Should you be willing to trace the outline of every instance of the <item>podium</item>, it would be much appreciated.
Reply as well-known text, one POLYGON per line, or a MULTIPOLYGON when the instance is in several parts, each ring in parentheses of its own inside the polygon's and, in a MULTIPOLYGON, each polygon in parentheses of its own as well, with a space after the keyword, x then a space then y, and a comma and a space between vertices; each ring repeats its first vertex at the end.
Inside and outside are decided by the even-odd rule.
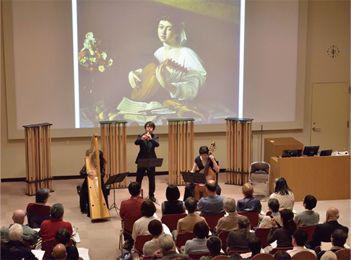
MULTIPOLYGON (((105 158, 107 162, 106 165, 106 177, 107 179, 113 175, 118 173, 127 171, 127 162, 126 139, 126 121, 100 121, 101 137, 102 149, 105 158)), ((127 186, 128 179, 124 178, 121 182, 115 183, 111 185, 111 189, 122 188, 126 188, 127 186)))
POLYGON ((271 159, 271 157, 277 157, 281 156, 284 150, 298 150, 298 149, 302 150, 304 146, 302 143, 295 139, 291 137, 283 137, 279 138, 265 138, 264 141, 264 161, 268 163, 269 163, 271 159))
POLYGON ((188 170, 192 168, 193 164, 194 156, 194 119, 190 118, 184 118, 182 119, 168 119, 168 163, 169 179, 168 183, 175 185, 184 185, 184 182, 181 173, 188 170))
POLYGON ((35 195, 36 191, 41 188, 46 188, 53 192, 51 169, 51 151, 50 149, 51 145, 50 126, 53 124, 47 123, 24 125, 25 133, 25 146, 26 168, 26 180, 27 184, 26 195, 35 195))

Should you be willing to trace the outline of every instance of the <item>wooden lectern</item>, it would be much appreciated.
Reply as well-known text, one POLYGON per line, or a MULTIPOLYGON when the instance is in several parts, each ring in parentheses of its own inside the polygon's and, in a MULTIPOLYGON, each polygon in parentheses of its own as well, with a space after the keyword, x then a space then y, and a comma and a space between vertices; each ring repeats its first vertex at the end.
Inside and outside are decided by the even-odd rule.
POLYGON ((264 161, 269 163, 271 159, 271 157, 277 157, 282 156, 283 151, 286 150, 298 150, 298 149, 302 150, 304 146, 302 143, 295 139, 291 137, 283 137, 279 138, 265 138, 264 141, 264 161))
POLYGON ((53 192, 51 169, 51 153, 50 149, 51 143, 50 130, 50 126, 53 124, 47 123, 24 125, 25 133, 25 143, 26 165, 26 178, 27 186, 26 195, 35 195, 36 191, 41 188, 46 188, 53 192))
MULTIPOLYGON (((106 180, 111 176, 119 173, 123 173, 127 171, 127 162, 126 139, 126 121, 100 121, 101 136, 102 150, 105 158, 107 162, 106 165, 106 172, 105 176, 106 180)), ((118 183, 111 185, 111 188, 126 188, 128 180, 126 177, 124 180, 118 183)))
POLYGON ((227 149, 227 159, 228 167, 226 173, 226 183, 229 184, 242 185, 249 181, 249 172, 251 161, 252 139, 252 119, 244 118, 226 118, 226 127, 227 149))
POLYGON ((187 171, 192 168, 193 164, 194 156, 194 119, 190 118, 184 118, 182 119, 168 119, 168 135, 169 149, 168 158, 169 184, 178 185, 185 185, 182 177, 181 172, 187 171))

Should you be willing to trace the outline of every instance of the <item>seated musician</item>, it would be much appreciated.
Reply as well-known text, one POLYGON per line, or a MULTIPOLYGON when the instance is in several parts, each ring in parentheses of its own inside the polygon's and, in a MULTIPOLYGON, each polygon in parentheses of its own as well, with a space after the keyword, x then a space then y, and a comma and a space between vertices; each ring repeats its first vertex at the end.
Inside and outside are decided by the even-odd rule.
MULTIPOLYGON (((84 177, 84 181, 82 185, 79 193, 80 197, 80 209, 83 214, 87 214, 89 218, 90 217, 89 200, 89 195, 87 182, 87 178, 90 177, 94 177, 95 171, 91 171, 87 172, 85 164, 80 171, 80 175, 84 177)), ((102 151, 99 151, 100 171, 100 175, 102 187, 102 191, 106 202, 107 208, 108 206, 108 191, 104 183, 105 169, 105 165, 106 161, 104 158, 102 151)), ((89 152, 92 159, 93 164, 95 164, 94 167, 96 167, 95 157, 93 153, 91 153, 89 149, 86 154, 89 154, 89 152)))
MULTIPOLYGON (((215 177, 216 183, 217 183, 217 177, 219 170, 219 166, 213 154, 209 155, 209 148, 206 146, 201 146, 199 149, 199 154, 200 155, 195 158, 193 167, 191 171, 191 172, 195 172, 197 171, 200 173, 204 173, 205 167, 207 167, 212 170, 215 174, 214 179, 215 177)), ((188 183, 185 188, 184 198, 184 202, 188 197, 195 197, 194 193, 195 185, 194 183, 188 183)), ((220 192, 220 188, 218 184, 217 184, 216 193, 220 192)))

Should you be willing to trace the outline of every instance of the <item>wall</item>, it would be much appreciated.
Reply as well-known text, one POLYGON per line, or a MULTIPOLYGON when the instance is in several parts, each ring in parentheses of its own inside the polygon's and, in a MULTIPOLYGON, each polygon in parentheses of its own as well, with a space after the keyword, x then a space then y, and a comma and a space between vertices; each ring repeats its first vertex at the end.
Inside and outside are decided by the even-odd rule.
MULTIPOLYGON (((306 60, 304 96, 304 126, 302 130, 277 131, 271 131, 255 132, 253 136, 253 161, 263 158, 263 139, 269 137, 276 137, 291 136, 308 145, 310 141, 311 110, 311 89, 313 84, 317 82, 350 82, 350 12, 349 1, 309 1, 308 6, 307 37, 306 60), (336 41, 342 50, 336 63, 326 55, 326 49, 336 41)), ((90 142, 89 138, 64 138, 64 139, 52 139, 52 172, 54 176, 77 175, 83 163, 83 156, 85 151, 89 146, 90 142)), ((1 148, 2 152, 1 177, 6 178, 25 177, 25 169, 24 144, 23 140, 8 140, 7 126, 6 95, 4 84, 1 84, 1 148)), ((203 133, 195 135, 195 151, 200 145, 209 144, 212 140, 216 140, 217 150, 216 155, 221 164, 222 169, 226 167, 226 142, 225 133, 203 133)), ((135 138, 131 135, 127 140, 128 164, 128 170, 134 173, 135 169, 134 159, 137 153, 137 148, 133 143, 135 138)), ((167 171, 167 159, 168 147, 166 135, 160 135, 160 147, 157 152, 159 156, 165 158, 164 165, 158 170, 167 171)))

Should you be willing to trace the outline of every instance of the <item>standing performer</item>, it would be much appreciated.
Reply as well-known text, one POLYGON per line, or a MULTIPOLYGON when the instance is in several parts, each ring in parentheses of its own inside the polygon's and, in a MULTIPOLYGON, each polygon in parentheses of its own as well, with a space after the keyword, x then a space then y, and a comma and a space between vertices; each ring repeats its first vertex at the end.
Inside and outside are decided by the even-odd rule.
MULTIPOLYGON (((144 127, 145 131, 142 135, 138 135, 134 145, 139 145, 140 150, 136 159, 135 163, 138 163, 138 159, 150 159, 157 158, 155 151, 155 148, 159 146, 158 136, 152 133, 155 129, 155 124, 150 121, 145 123, 144 127)), ((155 167, 145 168, 137 167, 136 180, 141 186, 143 177, 146 171, 149 181, 149 199, 155 202, 156 200, 154 196, 155 188, 155 167)))
MULTIPOLYGON (((87 172, 85 164, 80 171, 80 175, 84 177, 84 181, 79 191, 80 199, 80 209, 83 214, 87 214, 88 217, 90 217, 89 198, 87 179, 89 176, 93 176, 94 172, 87 172)), ((104 183, 105 170, 105 166, 106 160, 104 159, 103 152, 99 150, 100 171, 100 175, 102 187, 102 191, 106 202, 107 208, 108 206, 108 197, 109 191, 106 187, 104 183)), ((89 149, 86 153, 87 155, 91 156, 95 168, 97 167, 95 157, 95 152, 91 152, 89 149)))

